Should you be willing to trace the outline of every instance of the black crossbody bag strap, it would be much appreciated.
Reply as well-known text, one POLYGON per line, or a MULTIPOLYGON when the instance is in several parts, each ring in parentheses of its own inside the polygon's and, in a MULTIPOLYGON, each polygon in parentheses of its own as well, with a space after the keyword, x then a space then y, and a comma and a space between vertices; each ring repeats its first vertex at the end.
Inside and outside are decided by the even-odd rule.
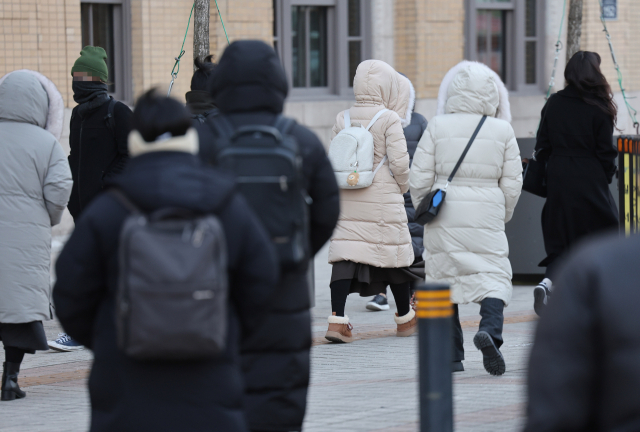
MULTIPOLYGON (((485 114, 480 121, 469 141, 452 172, 447 181, 447 185, 452 181, 457 171, 461 165, 464 159, 481 128, 487 117, 485 114)), ((445 189, 446 191, 446 186, 445 189)))

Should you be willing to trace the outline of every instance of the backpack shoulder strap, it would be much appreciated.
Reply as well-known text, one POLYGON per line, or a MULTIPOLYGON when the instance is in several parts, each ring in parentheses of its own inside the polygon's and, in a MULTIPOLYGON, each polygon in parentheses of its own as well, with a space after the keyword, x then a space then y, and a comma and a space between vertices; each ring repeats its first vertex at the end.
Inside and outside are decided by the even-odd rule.
POLYGON ((142 212, 120 189, 114 188, 108 189, 108 193, 112 196, 129 211, 134 214, 141 214, 142 212))
POLYGON ((284 136, 290 134, 290 131, 296 123, 295 120, 278 114, 274 127, 284 136))
POLYGON ((373 125, 385 112, 389 111, 387 108, 380 110, 373 118, 370 122, 366 128, 367 132, 373 125))
POLYGON ((351 125, 350 114, 349 110, 345 110, 343 115, 344 117, 344 127, 345 129, 350 127, 351 125))
POLYGON ((117 102, 113 97, 110 97, 110 101, 109 102, 107 115, 104 117, 107 127, 114 136, 115 136, 115 119, 114 112, 115 106, 117 102))

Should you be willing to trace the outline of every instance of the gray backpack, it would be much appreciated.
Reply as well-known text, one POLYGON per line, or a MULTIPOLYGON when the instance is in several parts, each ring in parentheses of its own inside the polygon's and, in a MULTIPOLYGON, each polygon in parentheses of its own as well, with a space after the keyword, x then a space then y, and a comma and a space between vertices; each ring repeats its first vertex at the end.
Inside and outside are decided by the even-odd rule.
POLYGON ((227 300, 228 296, 227 251, 224 233, 220 222, 215 215, 195 215, 189 211, 181 209, 161 209, 148 215, 143 213, 119 190, 113 189, 109 192, 132 213, 124 221, 120 234, 118 254, 119 269, 116 302, 117 345, 126 355, 139 360, 191 360, 216 358, 224 350, 227 331, 227 300))

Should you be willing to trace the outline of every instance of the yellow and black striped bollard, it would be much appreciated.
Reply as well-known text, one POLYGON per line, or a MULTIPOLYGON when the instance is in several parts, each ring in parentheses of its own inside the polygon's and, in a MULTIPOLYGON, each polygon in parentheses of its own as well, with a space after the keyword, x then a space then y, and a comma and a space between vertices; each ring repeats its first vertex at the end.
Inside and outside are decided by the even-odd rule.
POLYGON ((453 432, 452 379, 452 325, 453 310, 450 298, 450 290, 448 285, 438 284, 423 284, 416 290, 416 314, 418 318, 419 333, 419 366, 420 388, 420 432, 453 432))

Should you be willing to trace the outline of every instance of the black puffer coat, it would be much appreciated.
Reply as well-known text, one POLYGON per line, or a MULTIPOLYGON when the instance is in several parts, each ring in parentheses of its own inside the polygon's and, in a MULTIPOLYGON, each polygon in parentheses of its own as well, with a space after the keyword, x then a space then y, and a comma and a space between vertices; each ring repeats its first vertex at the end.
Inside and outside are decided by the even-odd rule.
POLYGON ((553 295, 538 325, 529 365, 528 388, 527 432, 579 432, 593 431, 629 432, 640 430, 640 318, 637 308, 640 303, 640 267, 637 260, 640 255, 640 236, 623 239, 613 235, 597 239, 579 249, 565 264, 554 281, 553 295))
POLYGON ((547 258, 539 264, 548 267, 547 272, 548 276, 552 276, 557 259, 579 240, 588 235, 604 230, 618 228, 618 211, 608 186, 611 182, 616 170, 617 151, 612 142, 613 123, 606 113, 596 106, 586 103, 580 96, 577 89, 570 85, 550 98, 542 111, 542 122, 538 132, 536 150, 543 150, 538 160, 548 160, 547 171, 547 183, 548 195, 542 214, 542 227, 547 258))
POLYGON ((128 159, 127 139, 131 128, 132 111, 124 104, 118 101, 114 107, 114 131, 109 130, 105 119, 108 114, 109 101, 82 116, 78 115, 78 107, 73 109, 70 125, 70 149, 69 162, 74 183, 68 206, 71 215, 76 219, 93 198, 102 191, 104 182, 111 176, 122 171, 128 159))
MULTIPOLYGON (((252 430, 287 431, 301 431, 305 411, 310 369, 309 356, 311 341, 310 295, 306 277, 307 263, 297 270, 284 272, 278 284, 273 308, 265 323, 255 335, 242 345, 243 363, 247 383, 246 404, 249 425, 252 430)), ((272 48, 260 41, 242 41, 231 43, 221 58, 212 81, 211 89, 218 108, 237 127, 250 124, 273 125, 282 111, 287 92, 286 77, 280 61, 272 48)), ((339 192, 333 171, 322 144, 313 132, 302 126, 295 124, 290 133, 296 138, 302 154, 307 193, 313 201, 309 208, 310 243, 313 256, 331 236, 339 215, 339 192)), ((206 159, 215 143, 216 137, 206 138, 201 133, 201 157, 206 159)))
MULTIPOLYGON (((412 238, 412 244, 414 252, 415 261, 423 261, 422 255, 424 251, 423 240, 424 230, 423 226, 415 222, 415 209, 412 202, 410 192, 404 193, 405 209, 407 214, 409 230, 412 238)), ((410 158, 410 163, 412 163, 414 154, 421 137, 426 129, 428 123, 425 117, 420 114, 413 112, 411 118, 411 123, 403 130, 407 144, 407 148, 410 158)))
POLYGON ((94 361, 89 381, 92 411, 91 431, 217 431, 243 432, 248 430, 243 409, 243 381, 239 353, 239 343, 255 336, 267 313, 277 277, 277 266, 270 240, 244 199, 234 191, 234 182, 202 164, 194 155, 177 152, 156 152, 132 158, 124 172, 113 179, 112 184, 119 188, 145 212, 165 207, 179 207, 207 213, 223 205, 218 215, 224 228, 228 250, 229 282, 229 329, 226 353, 218 360, 182 362, 140 362, 127 357, 117 348, 114 305, 118 271, 117 249, 120 229, 128 211, 109 194, 100 195, 90 204, 76 223, 76 228, 57 261, 57 280, 53 293, 57 315, 65 332, 94 351, 94 361))

